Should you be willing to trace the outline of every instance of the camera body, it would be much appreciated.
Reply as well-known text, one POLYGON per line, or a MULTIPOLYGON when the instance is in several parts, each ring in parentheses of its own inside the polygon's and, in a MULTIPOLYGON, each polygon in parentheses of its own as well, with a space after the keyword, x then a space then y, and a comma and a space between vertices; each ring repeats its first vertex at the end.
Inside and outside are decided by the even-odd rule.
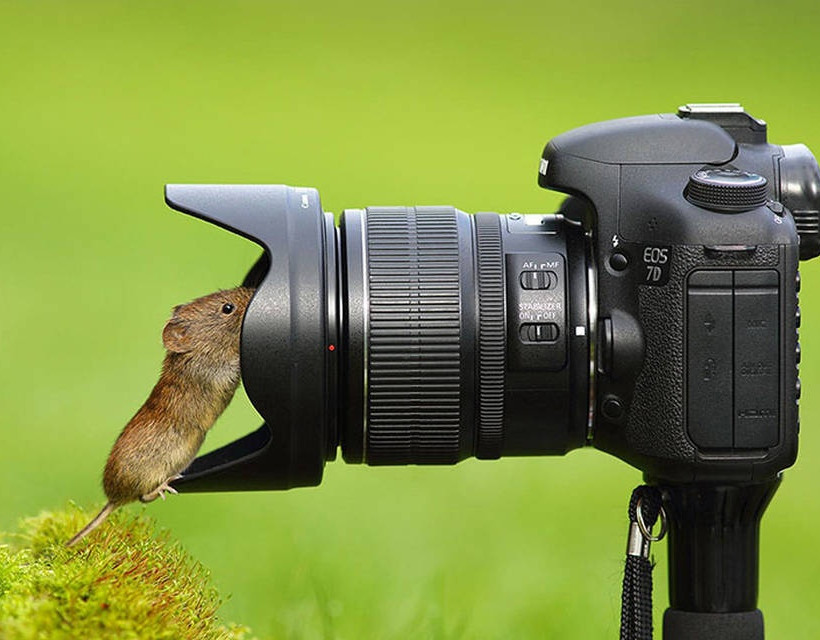
POLYGON ((561 454, 589 444, 629 462, 657 483, 742 484, 770 480, 796 460, 798 426, 798 261, 820 254, 820 169, 806 146, 768 144, 765 124, 736 105, 689 105, 674 113, 596 123, 559 135, 547 144, 540 164, 539 185, 570 194, 556 214, 467 214, 451 207, 374 207, 343 211, 338 228, 333 215, 322 210, 316 189, 263 185, 167 185, 167 204, 256 241, 264 251, 244 281, 257 290, 244 319, 241 351, 243 379, 249 398, 267 423, 244 438, 197 459, 176 484, 185 490, 281 489, 319 484, 325 462, 341 447, 345 461, 373 464, 451 464, 467 457, 561 454))
POLYGON ((799 381, 798 377, 799 347, 798 267, 800 239, 794 217, 789 212, 786 159, 790 149, 766 143, 766 125, 736 107, 685 107, 677 114, 637 117, 593 125, 558 136, 545 147, 538 184, 572 194, 562 209, 567 218, 580 221, 590 232, 597 266, 596 407, 591 442, 644 471, 649 478, 671 482, 749 482, 767 479, 793 463, 797 452, 799 381))

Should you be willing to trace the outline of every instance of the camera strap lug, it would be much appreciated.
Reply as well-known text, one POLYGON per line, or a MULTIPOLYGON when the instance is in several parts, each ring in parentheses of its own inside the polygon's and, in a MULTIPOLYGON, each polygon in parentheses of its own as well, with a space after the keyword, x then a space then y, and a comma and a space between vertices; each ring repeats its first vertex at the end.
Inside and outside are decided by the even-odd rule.
POLYGON ((667 533, 667 517, 662 505, 662 495, 658 488, 642 484, 633 491, 629 507, 629 518, 630 522, 623 582, 620 639, 625 640, 652 640, 653 633, 652 618, 652 572, 654 565, 650 556, 650 546, 652 542, 660 541, 667 533), (653 536, 652 529, 660 516, 660 532, 653 536))

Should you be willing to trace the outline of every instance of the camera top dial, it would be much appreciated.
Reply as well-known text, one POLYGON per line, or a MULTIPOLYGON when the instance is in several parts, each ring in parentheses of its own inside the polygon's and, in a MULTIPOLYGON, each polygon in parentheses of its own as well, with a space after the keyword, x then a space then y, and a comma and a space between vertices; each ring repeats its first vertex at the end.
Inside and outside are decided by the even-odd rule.
POLYGON ((755 209, 765 204, 768 198, 768 180, 761 175, 740 170, 730 166, 718 168, 704 168, 697 171, 690 177, 685 193, 687 200, 699 207, 722 213, 739 213, 755 209))

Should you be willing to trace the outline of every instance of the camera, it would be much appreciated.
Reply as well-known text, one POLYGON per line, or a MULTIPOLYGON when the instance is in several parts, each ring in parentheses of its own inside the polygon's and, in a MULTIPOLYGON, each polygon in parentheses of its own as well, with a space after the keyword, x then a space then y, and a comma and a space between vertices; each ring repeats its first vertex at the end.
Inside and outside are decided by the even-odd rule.
MULTIPOLYGON (((798 261, 820 255, 820 168, 807 146, 769 144, 766 124, 735 104, 690 104, 675 112, 595 123, 558 135, 545 146, 538 170, 539 186, 568 194, 557 213, 465 213, 449 206, 369 207, 342 211, 337 228, 333 214, 323 212, 316 189, 263 185, 167 185, 168 205, 257 242, 264 251, 244 281, 257 290, 245 316, 241 341, 242 377, 248 396, 266 423, 256 431, 196 460, 176 484, 183 491, 279 489, 320 484, 325 463, 340 449, 345 462, 376 464, 452 464, 471 456, 559 455, 589 445, 627 461, 663 490, 670 521, 670 598, 675 611, 715 614, 756 611, 758 522, 777 485, 780 472, 795 462, 798 439, 800 287, 798 261)), ((762 618, 749 621, 761 638, 762 618)))
POLYGON ((735 105, 687 105, 674 114, 633 117, 590 125, 559 135, 547 144, 539 165, 539 185, 570 194, 556 214, 467 214, 452 207, 373 207, 344 210, 337 228, 313 189, 262 185, 167 185, 167 204, 251 239, 265 250, 244 281, 258 290, 247 311, 242 334, 242 375, 248 396, 267 424, 256 433, 195 463, 182 485, 189 489, 281 489, 319 484, 325 462, 334 458, 339 445, 345 461, 372 464, 451 464, 470 456, 556 455, 588 444, 619 457, 660 482, 750 482, 771 477, 794 462, 797 449, 799 381, 798 261, 820 254, 820 169, 805 145, 780 146, 767 143, 766 124, 735 105))

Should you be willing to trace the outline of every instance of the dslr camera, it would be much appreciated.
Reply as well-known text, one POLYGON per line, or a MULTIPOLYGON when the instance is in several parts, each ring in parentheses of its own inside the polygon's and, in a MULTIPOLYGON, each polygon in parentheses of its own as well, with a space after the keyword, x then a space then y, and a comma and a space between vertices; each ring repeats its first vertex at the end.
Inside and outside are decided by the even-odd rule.
POLYGON ((344 210, 338 220, 322 209, 316 189, 265 185, 166 185, 166 202, 172 207, 257 242, 264 252, 244 280, 257 291, 246 312, 241 339, 242 375, 247 394, 266 424, 243 438, 197 459, 175 485, 182 491, 261 490, 317 485, 338 448, 346 462, 375 465, 452 464, 469 457, 556 455, 590 445, 641 469, 647 482, 661 489, 670 527, 670 601, 665 638, 710 637, 729 620, 742 637, 762 637, 762 617, 756 607, 759 520, 785 469, 796 460, 799 425, 799 261, 820 255, 820 168, 807 146, 769 144, 766 124, 735 104, 691 105, 672 113, 628 118, 588 125, 557 136, 545 146, 538 171, 539 186, 569 194, 557 213, 466 213, 449 206, 394 206, 344 210))

